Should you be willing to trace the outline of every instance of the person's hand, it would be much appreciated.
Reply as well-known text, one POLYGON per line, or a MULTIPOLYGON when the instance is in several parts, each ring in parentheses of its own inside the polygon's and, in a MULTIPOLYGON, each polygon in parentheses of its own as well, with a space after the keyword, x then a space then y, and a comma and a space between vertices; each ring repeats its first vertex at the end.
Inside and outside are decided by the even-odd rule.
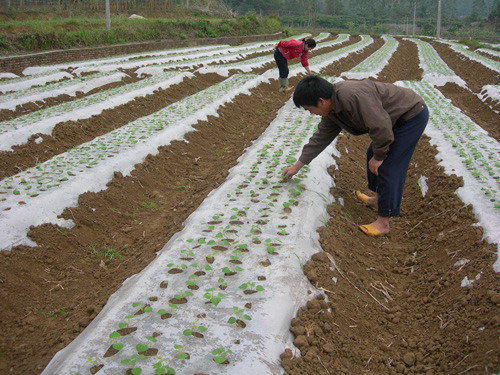
POLYGON ((286 168, 283 172, 283 180, 286 181, 290 180, 304 165, 304 163, 303 163, 298 160, 298 161, 293 164, 293 165, 286 168))
POLYGON ((378 175, 378 169, 383 162, 383 160, 377 160, 373 157, 372 157, 369 162, 368 165, 369 169, 373 174, 378 175))

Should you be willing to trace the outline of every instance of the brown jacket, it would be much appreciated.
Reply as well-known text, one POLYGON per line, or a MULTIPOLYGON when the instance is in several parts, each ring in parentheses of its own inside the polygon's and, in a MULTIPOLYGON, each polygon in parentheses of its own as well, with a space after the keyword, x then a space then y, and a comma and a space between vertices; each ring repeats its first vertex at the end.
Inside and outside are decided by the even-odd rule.
POLYGON ((317 131, 313 134, 308 143, 304 146, 299 160, 307 165, 326 148, 343 129, 354 135, 359 135, 368 133, 372 141, 374 156, 375 160, 384 160, 388 153, 390 144, 394 141, 393 127, 398 119, 408 120, 420 113, 424 106, 424 100, 412 90, 387 83, 375 82, 367 79, 360 81, 344 81, 334 84, 332 100, 334 109, 327 116, 323 116, 317 131))

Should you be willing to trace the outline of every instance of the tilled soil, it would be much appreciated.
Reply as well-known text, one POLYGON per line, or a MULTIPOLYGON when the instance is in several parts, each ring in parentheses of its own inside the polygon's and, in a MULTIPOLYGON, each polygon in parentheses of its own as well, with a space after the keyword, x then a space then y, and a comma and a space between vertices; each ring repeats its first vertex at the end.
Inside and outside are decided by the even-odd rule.
POLYGON ((484 129, 494 138, 498 141, 500 141, 500 115, 496 113, 480 99, 476 95, 454 83, 447 83, 446 85, 438 88, 447 98, 451 100, 454 105, 458 107, 470 118, 484 129))
POLYGON ((464 56, 454 51, 448 46, 442 43, 436 42, 431 42, 431 44, 436 50, 445 63, 459 76, 464 80, 469 88, 476 93, 480 93, 483 86, 488 85, 500 84, 500 74, 475 61, 471 60, 464 56))
POLYGON ((500 62, 500 56, 494 56, 484 52, 480 51, 478 51, 476 50, 475 52, 481 55, 490 59, 498 62, 499 60, 500 62))
POLYGON ((137 119, 151 114, 187 96, 202 90, 224 80, 226 78, 216 74, 206 74, 187 79, 166 89, 160 89, 149 95, 135 99, 130 102, 111 109, 104 110, 101 114, 85 119, 60 123, 55 126, 51 135, 39 134, 31 136, 26 144, 13 147, 13 151, 0 151, 0 178, 4 178, 15 174, 22 170, 49 159, 76 146, 91 140, 98 136, 109 132, 137 119), (43 138, 43 142, 38 143, 34 140, 39 136, 43 138))
MULTIPOLYGON (((338 167, 329 170, 337 185, 330 191, 338 199, 327 208, 332 219, 318 231, 324 252, 314 255, 304 266, 304 272, 313 285, 322 290, 328 298, 317 297, 300 308, 290 327, 302 356, 294 356, 289 348, 281 355, 286 374, 447 374, 490 374, 500 371, 497 331, 500 320, 498 314, 500 296, 492 266, 496 258, 496 248, 482 240, 482 230, 474 225, 476 221, 471 208, 464 205, 454 192, 463 182, 455 176, 446 176, 435 160, 436 151, 425 135, 417 147, 408 174, 401 216, 393 221, 391 235, 381 238, 369 238, 358 230, 357 225, 371 223, 377 214, 354 198, 353 188, 367 192, 365 151, 370 138, 340 135, 337 145, 340 154, 337 158, 338 167), (424 197, 417 181, 422 175, 426 177, 429 190, 424 197), (480 273, 480 278, 470 287, 463 289, 460 285, 465 276, 473 280, 480 273), (465 264, 455 263, 463 259, 469 260, 465 264)), ((379 77, 388 81, 419 79, 421 74, 416 58, 405 62, 392 58, 379 77)), ((456 87, 447 85, 443 89, 461 109, 473 111, 470 96, 458 91, 454 98, 449 92, 456 87), (468 99, 458 102, 459 93, 468 99)), ((403 41, 396 54, 403 48, 416 57, 417 49, 403 41)), ((477 113, 476 121, 488 121, 484 113, 477 113)), ((475 111, 483 112, 478 105, 475 111)))
POLYGON ((341 136, 336 147, 342 154, 337 160, 338 169, 332 167, 330 171, 337 185, 331 190, 334 197, 343 199, 343 204, 338 200, 327 208, 331 218, 326 226, 319 229, 321 246, 325 252, 316 254, 304 266, 304 272, 314 286, 324 290, 329 302, 319 299, 309 301, 291 322, 291 330, 295 336, 295 344, 301 351, 302 357, 290 358, 291 352, 282 353, 282 362, 287 374, 489 374, 500 371, 497 331, 500 296, 492 266, 496 257, 496 248, 482 240, 482 230, 472 225, 476 222, 470 206, 464 206, 454 192, 462 183, 460 178, 445 175, 442 167, 438 167, 434 158, 436 152, 425 137, 420 142, 414 155, 404 196, 402 216, 393 222, 391 236, 380 238, 367 237, 357 229, 356 225, 372 222, 376 214, 354 198, 352 190, 358 188, 366 192, 365 169, 365 150, 369 142, 368 137, 341 136), (422 175, 426 176, 429 190, 423 198, 417 180, 422 175), (464 277, 473 279, 480 273, 480 277, 471 287, 463 288, 459 285, 464 277), (469 259, 468 263, 461 266, 454 264, 461 259, 469 259), (335 261, 337 267, 334 271, 329 256, 335 261))
POLYGON ((77 207, 67 209, 62 216, 75 222, 75 227, 67 229, 48 224, 33 228, 29 236, 40 245, 33 248, 21 246, 3 254, 0 265, 1 297, 4 302, 0 308, 0 328, 4 339, 0 344, 0 373, 27 374, 38 374, 58 350, 70 343, 91 321, 99 312, 110 295, 119 288, 124 280, 139 272, 155 258, 156 254, 173 234, 182 229, 182 223, 199 205, 208 194, 225 180, 229 169, 243 152, 264 130, 275 117, 277 111, 290 96, 275 91, 271 84, 263 84, 251 91, 251 96, 241 95, 219 111, 220 116, 196 125, 197 130, 186 134, 186 141, 176 141, 165 147, 161 147, 157 155, 147 157, 144 163, 138 164, 130 176, 124 177, 117 173, 104 192, 81 194, 77 207), (108 261, 97 257, 98 252, 114 249, 121 256, 108 261))
POLYGON ((373 79, 382 82, 388 82, 392 83, 403 80, 422 80, 423 69, 414 63, 419 61, 418 53, 418 49, 415 43, 399 38, 398 39, 399 44, 397 49, 390 59, 388 63, 379 74, 377 79, 373 79))
MULTIPOLYGON (((291 358, 288 351, 283 354, 283 366, 288 374, 488 374, 500 371, 494 327, 499 327, 498 304, 500 300, 492 267, 496 249, 483 241, 481 228, 472 226, 475 220, 470 207, 465 207, 453 192, 462 184, 459 178, 445 175, 434 159, 435 151, 424 138, 420 143, 410 169, 403 205, 403 215, 393 222, 391 236, 383 238, 367 238, 355 226, 372 221, 376 213, 358 203, 352 194, 353 186, 366 191, 364 151, 368 143, 368 137, 339 136, 337 148, 342 152, 337 161, 338 167, 329 169, 336 182, 331 194, 344 199, 329 206, 330 222, 319 230, 324 252, 313 257, 303 268, 314 286, 323 288, 330 301, 312 299, 291 322, 296 344, 304 356, 291 358), (416 182, 421 175, 426 175, 429 192, 423 198, 416 182), (469 288, 460 288, 462 278, 474 279, 481 271, 481 277, 469 288), (338 269, 332 271, 328 252, 335 261, 338 269), (465 258, 470 262, 455 267, 455 261, 465 258)), ((77 336, 99 312, 111 294, 119 288, 124 280, 147 266, 171 236, 181 230, 183 222, 212 190, 224 182, 228 170, 251 142, 261 134, 290 95, 276 92, 276 82, 253 88, 251 96, 241 95, 221 109, 218 118, 211 117, 185 136, 187 141, 176 141, 136 166, 130 177, 117 173, 105 191, 80 195, 77 207, 67 209, 62 216, 76 223, 70 230, 47 224, 31 229, 30 236, 40 245, 33 248, 21 246, 0 256, 0 295, 4 302, 0 308, 0 327, 4 339, 0 341, 0 373, 38 374, 55 354, 77 336), (113 249, 119 255, 112 260, 100 258, 98 253, 113 249)), ((205 75, 179 84, 170 94, 156 93, 150 97, 159 108, 223 79, 218 76, 205 75)), ((352 68, 376 50, 374 43, 359 54, 324 70, 335 75, 352 68)), ((145 100, 122 112, 122 125, 155 110, 145 100)), ((404 73, 391 66, 382 72, 387 80, 411 79, 419 73, 413 61, 404 73)), ((63 152, 49 148, 35 149, 16 162, 32 164, 35 157, 63 152)), ((62 132, 52 145, 66 149, 71 147, 70 134, 62 132)), ((5 162, 1 153, 0 170, 15 165, 16 159, 5 162)), ((108 130, 89 135, 90 139, 121 125, 115 123, 108 130)), ((399 46, 414 54, 405 43, 399 46)), ((98 128, 108 126, 103 120, 98 128)), ((111 112, 107 121, 114 121, 111 112)), ((352 37, 347 44, 357 42, 352 37)))
POLYGON ((103 91, 108 90, 123 85, 139 81, 140 79, 134 76, 128 76, 117 82, 113 82, 99 87, 85 93, 81 92, 77 92, 73 96, 65 94, 62 94, 55 97, 50 97, 39 101, 27 103, 18 107, 14 110, 5 110, 7 109, 0 110, 0 121, 11 119, 36 111, 63 103, 68 102, 103 91))
POLYGON ((371 36, 374 38, 374 42, 363 49, 357 53, 353 53, 329 65, 322 70, 320 74, 331 76, 338 76, 343 72, 347 71, 351 69, 360 63, 380 48, 381 48, 384 43, 383 39, 377 36, 371 36))

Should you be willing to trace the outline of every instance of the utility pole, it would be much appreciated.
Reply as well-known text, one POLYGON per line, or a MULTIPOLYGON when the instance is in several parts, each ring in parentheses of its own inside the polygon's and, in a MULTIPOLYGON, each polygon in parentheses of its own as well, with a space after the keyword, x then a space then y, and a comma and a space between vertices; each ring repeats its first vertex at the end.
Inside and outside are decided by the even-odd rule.
POLYGON ((105 6, 106 24, 106 28, 109 29, 110 29, 111 25, 110 12, 110 0, 105 0, 105 6))
POLYGON ((413 36, 415 36, 416 30, 416 11, 417 5, 415 0, 414 6, 414 10, 413 25, 413 36))
POLYGON ((437 25, 436 36, 439 40, 441 37, 441 18, 442 4, 442 0, 438 0, 438 8, 437 21, 437 25))

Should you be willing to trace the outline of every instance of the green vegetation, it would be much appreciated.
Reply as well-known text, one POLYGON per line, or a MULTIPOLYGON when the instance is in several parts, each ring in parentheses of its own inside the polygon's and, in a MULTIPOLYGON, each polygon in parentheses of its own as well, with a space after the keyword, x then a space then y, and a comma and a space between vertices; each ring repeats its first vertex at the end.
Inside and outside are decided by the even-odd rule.
POLYGON ((126 16, 120 15, 113 16, 111 20, 112 27, 109 31, 105 27, 105 19, 99 14, 92 16, 59 17, 51 19, 34 19, 18 20, 6 13, 8 21, 0 22, 0 51, 28 51, 72 48, 141 41, 167 39, 181 40, 193 38, 213 38, 223 36, 237 36, 280 32, 282 23, 275 16, 259 17, 252 13, 236 17, 203 18, 188 16, 164 18, 160 17, 141 19, 130 19, 126 16))

